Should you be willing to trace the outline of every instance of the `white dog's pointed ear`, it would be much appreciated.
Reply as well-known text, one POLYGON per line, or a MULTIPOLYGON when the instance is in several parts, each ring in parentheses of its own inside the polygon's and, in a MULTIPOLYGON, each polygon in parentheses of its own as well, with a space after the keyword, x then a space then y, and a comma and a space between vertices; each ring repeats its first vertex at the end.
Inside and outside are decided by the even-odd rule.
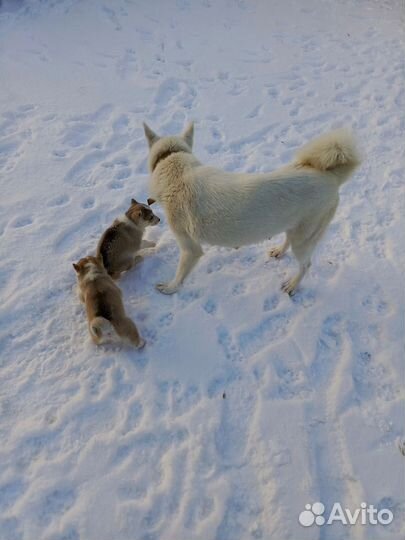
POLYGON ((147 139, 150 148, 159 138, 159 136, 144 122, 143 124, 145 135, 147 139))
POLYGON ((182 135, 183 138, 190 148, 192 148, 193 144, 194 128, 194 122, 190 122, 183 132, 182 135))

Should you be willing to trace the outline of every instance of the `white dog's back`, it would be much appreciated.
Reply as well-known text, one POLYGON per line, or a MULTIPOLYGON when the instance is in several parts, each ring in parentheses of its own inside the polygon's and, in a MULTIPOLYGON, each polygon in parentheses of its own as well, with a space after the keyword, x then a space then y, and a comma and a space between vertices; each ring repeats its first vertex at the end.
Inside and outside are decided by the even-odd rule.
MULTIPOLYGON (((181 191, 181 198, 188 197, 184 213, 184 225, 189 234, 202 242, 231 247, 257 243, 281 232, 295 228, 300 222, 322 210, 335 206, 338 202, 338 189, 341 184, 350 174, 359 162, 353 141, 349 133, 342 129, 328 134, 310 143, 301 149, 293 163, 272 173, 256 174, 241 174, 229 173, 217 168, 204 166, 191 156, 182 154, 172 159, 180 159, 189 164, 185 169, 182 180, 188 189, 181 191)), ((170 197, 169 207, 179 202, 172 196, 176 180, 169 180, 167 184, 170 197)))
POLYGON ((204 167, 196 167, 193 171, 191 180, 195 186, 193 212, 200 217, 198 224, 194 219, 193 223, 196 228, 194 233, 201 241, 216 245, 221 245, 230 247, 246 245, 259 242, 293 227, 317 208, 325 205, 328 201, 337 200, 338 189, 335 182, 325 182, 324 174, 310 172, 289 167, 275 173, 255 175, 225 173, 219 169, 204 167))

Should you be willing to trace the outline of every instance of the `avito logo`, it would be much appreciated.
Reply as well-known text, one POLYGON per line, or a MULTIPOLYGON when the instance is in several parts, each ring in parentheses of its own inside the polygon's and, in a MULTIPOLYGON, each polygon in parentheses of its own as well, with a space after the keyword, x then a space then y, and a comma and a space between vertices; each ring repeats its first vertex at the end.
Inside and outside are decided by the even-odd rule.
POLYGON ((364 525, 368 524, 373 525, 379 524, 382 525, 387 525, 391 523, 394 517, 391 510, 384 508, 379 510, 372 505, 362 502, 359 507, 352 511, 348 508, 343 508, 340 503, 334 503, 332 508, 328 516, 324 516, 325 512, 325 505, 321 502, 305 505, 305 510, 301 512, 298 519, 300 524, 305 527, 309 527, 314 524, 319 526, 328 525, 338 522, 344 525, 354 525, 357 523, 364 525))

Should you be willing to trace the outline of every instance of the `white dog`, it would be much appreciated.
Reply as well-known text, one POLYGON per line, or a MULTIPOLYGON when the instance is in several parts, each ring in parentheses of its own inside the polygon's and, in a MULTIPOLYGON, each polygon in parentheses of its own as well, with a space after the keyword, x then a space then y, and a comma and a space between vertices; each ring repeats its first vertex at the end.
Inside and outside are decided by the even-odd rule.
POLYGON ((283 245, 270 251, 270 256, 281 257, 290 246, 299 263, 299 270, 297 274, 282 284, 282 289, 292 295, 310 266, 312 252, 334 216, 339 200, 339 188, 349 177, 360 162, 351 133, 344 130, 334 131, 311 142, 301 149, 292 163, 274 172, 258 174, 245 174, 231 173, 201 164, 192 152, 194 126, 190 124, 180 136, 160 137, 144 124, 145 134, 149 144, 149 166, 151 174, 150 193, 164 208, 168 221, 180 247, 180 258, 176 274, 172 282, 157 284, 157 289, 168 295, 176 292, 203 253, 201 244, 206 243, 219 246, 238 247, 263 241, 282 232, 286 232, 286 239, 283 245))

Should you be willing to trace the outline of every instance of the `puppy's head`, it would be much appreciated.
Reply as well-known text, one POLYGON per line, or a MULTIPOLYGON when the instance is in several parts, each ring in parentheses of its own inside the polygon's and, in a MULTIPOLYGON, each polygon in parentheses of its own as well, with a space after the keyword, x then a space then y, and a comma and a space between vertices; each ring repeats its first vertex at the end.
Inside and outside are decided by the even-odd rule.
POLYGON ((194 128, 193 122, 191 122, 180 135, 174 136, 168 136, 162 137, 157 134, 145 123, 143 124, 145 134, 149 147, 149 167, 152 173, 153 172, 158 163, 170 155, 179 152, 191 153, 193 144, 194 128))
POLYGON ((95 272, 100 273, 105 271, 103 264, 102 259, 97 257, 91 256, 87 256, 80 259, 77 263, 73 263, 73 267, 77 274, 78 279, 80 280, 87 276, 90 272, 95 273, 95 272))
MULTIPOLYGON (((156 225, 160 222, 160 218, 156 216, 150 206, 139 202, 134 199, 131 199, 131 205, 126 214, 129 219, 139 227, 144 228, 148 226, 152 226, 156 225)), ((154 203, 153 199, 148 199, 148 202, 152 201, 150 204, 154 203)))

